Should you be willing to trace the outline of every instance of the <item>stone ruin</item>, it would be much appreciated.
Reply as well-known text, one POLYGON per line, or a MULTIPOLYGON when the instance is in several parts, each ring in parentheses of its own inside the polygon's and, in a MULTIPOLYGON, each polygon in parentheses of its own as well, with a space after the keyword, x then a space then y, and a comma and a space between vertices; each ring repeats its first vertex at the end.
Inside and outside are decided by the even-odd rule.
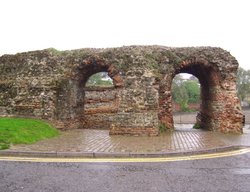
POLYGON ((167 129, 174 130, 172 108, 171 87, 173 78, 180 73, 189 73, 198 78, 201 86, 201 103, 197 118, 197 124, 203 129, 227 133, 242 133, 244 117, 236 91, 236 75, 238 63, 230 53, 220 48, 212 47, 200 47, 174 48, 159 46, 130 46, 126 47, 102 49, 83 49, 67 51, 58 51, 52 48, 44 50, 21 53, 14 55, 4 55, 0 57, 0 116, 27 117, 45 119, 51 122, 58 128, 64 129, 83 128, 100 128, 109 129, 111 135, 121 134, 157 136, 159 132, 159 127, 163 126, 167 129), (87 88, 85 85, 90 76, 99 72, 106 72, 113 81, 113 88, 87 88))

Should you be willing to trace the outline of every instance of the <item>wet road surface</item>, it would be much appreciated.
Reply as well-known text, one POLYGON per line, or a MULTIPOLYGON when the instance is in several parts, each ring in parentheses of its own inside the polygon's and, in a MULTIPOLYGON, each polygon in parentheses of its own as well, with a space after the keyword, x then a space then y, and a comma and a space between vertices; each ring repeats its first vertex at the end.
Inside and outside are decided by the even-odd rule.
POLYGON ((119 192, 141 192, 151 191, 153 192, 162 191, 181 192, 179 191, 212 192, 226 192, 230 191, 235 192, 250 192, 250 153, 224 158, 219 158, 203 160, 185 161, 158 163, 40 163, 18 162, 0 162, 0 191, 3 192, 56 192, 86 192, 110 191, 119 192))

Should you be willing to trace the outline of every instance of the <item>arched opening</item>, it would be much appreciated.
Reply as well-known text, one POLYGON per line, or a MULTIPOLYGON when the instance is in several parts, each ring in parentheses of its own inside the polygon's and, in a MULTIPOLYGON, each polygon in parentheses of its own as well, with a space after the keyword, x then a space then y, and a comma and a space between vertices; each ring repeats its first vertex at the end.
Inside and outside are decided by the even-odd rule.
POLYGON ((219 71, 212 65, 205 61, 194 61, 191 60, 187 61, 185 66, 182 67, 179 71, 179 73, 188 73, 193 75, 198 78, 198 79, 200 83, 200 95, 201 103, 199 111, 197 115, 196 120, 195 126, 198 128, 209 130, 216 130, 218 125, 220 125, 216 122, 218 121, 217 116, 220 112, 220 98, 222 94, 223 96, 222 90, 220 84, 221 79, 219 71))
POLYGON ((173 121, 175 129, 188 130, 194 127, 194 125, 196 122, 196 117, 200 107, 200 84, 198 78, 190 74, 186 73, 179 73, 173 78, 172 82, 171 91, 172 95, 173 121))
POLYGON ((213 65, 205 61, 199 61, 190 59, 186 61, 170 75, 165 75, 160 84, 159 93, 159 113, 158 113, 160 124, 165 126, 168 129, 174 129, 173 112, 172 98, 172 94, 171 90, 173 78, 178 74, 183 73, 187 73, 194 76, 199 80, 200 86, 200 105, 198 113, 197 112, 195 127, 208 130, 219 130, 220 123, 218 118, 221 112, 221 106, 220 101, 224 94, 220 85, 221 78, 220 73, 213 65))
POLYGON ((111 127, 113 121, 118 110, 119 104, 118 91, 117 87, 114 83, 114 79, 110 77, 108 72, 105 71, 92 74, 82 86, 84 86, 84 107, 83 114, 84 118, 83 123, 83 128, 88 129, 96 129, 109 130, 111 127))
POLYGON ((92 88, 90 87, 95 88, 109 88, 114 87, 113 82, 113 80, 109 77, 107 72, 100 72, 96 73, 90 76, 85 85, 85 87, 92 88))

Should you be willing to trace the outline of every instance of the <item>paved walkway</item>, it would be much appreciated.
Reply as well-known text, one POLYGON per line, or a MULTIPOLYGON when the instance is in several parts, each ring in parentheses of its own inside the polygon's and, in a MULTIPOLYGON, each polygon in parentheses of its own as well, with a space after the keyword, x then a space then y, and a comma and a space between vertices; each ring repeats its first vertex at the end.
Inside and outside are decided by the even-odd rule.
POLYGON ((250 127, 249 125, 244 128, 244 135, 239 135, 223 134, 206 131, 190 129, 191 125, 186 125, 184 126, 178 125, 175 131, 164 134, 157 137, 114 136, 110 136, 107 130, 90 130, 86 129, 65 131, 59 137, 41 141, 31 145, 16 145, 7 150, 0 151, 0 154, 16 154, 20 155, 25 154, 30 154, 58 156, 125 156, 134 155, 132 156, 141 155, 164 155, 186 153, 213 152, 227 148, 242 146, 250 146, 250 127))

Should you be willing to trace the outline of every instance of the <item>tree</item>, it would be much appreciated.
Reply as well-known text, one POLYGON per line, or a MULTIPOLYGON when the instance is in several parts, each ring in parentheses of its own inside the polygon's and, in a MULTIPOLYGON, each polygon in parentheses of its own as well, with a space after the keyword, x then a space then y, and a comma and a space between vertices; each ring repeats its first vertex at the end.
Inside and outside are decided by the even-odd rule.
POLYGON ((190 79, 182 79, 184 78, 180 75, 178 75, 173 79, 172 88, 172 96, 174 101, 180 105, 181 109, 181 111, 187 111, 189 110, 188 105, 190 103, 196 103, 200 101, 200 86, 197 78, 195 78, 192 76, 191 75, 190 79))
POLYGON ((174 101, 180 105, 181 109, 181 111, 187 111, 188 109, 188 100, 189 100, 187 91, 183 83, 184 80, 183 80, 181 76, 177 75, 174 79, 172 85, 172 96, 174 101))
POLYGON ((200 87, 198 81, 192 80, 187 80, 183 82, 185 88, 186 88, 188 96, 188 103, 196 103, 200 101, 200 87))
POLYGON ((248 94, 249 96, 250 92, 250 70, 244 70, 244 69, 240 67, 237 72, 237 80, 236 84, 238 97, 239 97, 241 101, 244 101, 246 98, 248 94))

